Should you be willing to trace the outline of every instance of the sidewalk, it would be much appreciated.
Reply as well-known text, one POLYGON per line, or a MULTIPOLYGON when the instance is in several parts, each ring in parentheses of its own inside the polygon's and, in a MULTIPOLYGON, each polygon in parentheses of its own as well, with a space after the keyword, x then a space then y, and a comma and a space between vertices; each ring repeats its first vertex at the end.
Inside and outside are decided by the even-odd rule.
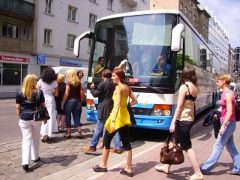
MULTIPOLYGON (((35 170, 31 173, 26 173, 22 170, 21 163, 21 140, 2 144, 0 144, 0 179, 3 180, 7 179, 10 180, 37 180, 35 179, 50 180, 54 179, 63 180, 82 179, 90 180, 94 179, 103 180, 125 179, 129 178, 119 173, 119 171, 125 166, 125 153, 120 154, 110 153, 108 164, 108 173, 97 173, 92 170, 92 166, 99 163, 101 160, 101 149, 92 155, 86 155, 82 148, 84 146, 88 146, 92 136, 92 132, 96 123, 86 122, 83 127, 84 139, 76 139, 77 131, 73 130, 71 139, 64 139, 63 137, 64 133, 56 133, 49 143, 44 143, 40 142, 40 153, 41 161, 37 163, 34 163, 30 166, 35 170)), ((154 167, 159 163, 159 153, 164 143, 155 142, 154 140, 149 141, 139 140, 132 143, 133 149, 133 165, 134 177, 131 179, 147 179, 151 180, 160 179, 175 179, 180 180, 194 173, 190 164, 186 156, 184 164, 172 166, 171 173, 167 175, 156 171, 154 167)), ((200 163, 205 163, 212 151, 212 148, 215 141, 213 134, 212 126, 207 127, 203 127, 201 121, 197 124, 195 124, 192 130, 192 139, 193 147, 198 157, 200 163)), ((232 168, 232 160, 225 148, 216 168, 212 171, 211 175, 205 176, 204 180, 225 180, 229 179, 234 180, 240 179, 240 176, 232 176, 225 173, 232 168)), ((240 152, 240 122, 237 122, 237 128, 234 134, 235 142, 237 148, 240 152)))
MULTIPOLYGON (((137 141, 133 143, 133 166, 134 176, 132 179, 145 179, 149 180, 160 179, 175 179, 179 180, 184 179, 188 176, 193 175, 193 170, 187 157, 185 155, 185 162, 180 165, 174 165, 171 169, 171 173, 167 175, 163 173, 157 172, 154 167, 156 165, 159 163, 159 153, 163 143, 137 141)), ((120 155, 111 153, 109 157, 108 166, 108 173, 97 173, 92 170, 92 166, 99 163, 101 159, 101 156, 98 156, 63 170, 41 178, 41 180, 61 179, 68 180, 82 179, 91 180, 95 179, 102 180, 112 180, 116 179, 118 180, 130 178, 120 174, 119 171, 124 168, 125 160, 125 154, 123 153, 120 155)), ((206 162, 212 151, 213 145, 215 143, 215 139, 213 133, 212 126, 207 127, 203 127, 201 122, 200 122, 194 126, 192 130, 192 139, 193 147, 197 155, 200 164, 206 162)), ((240 179, 240 176, 228 175, 225 171, 231 170, 233 165, 232 160, 225 147, 222 155, 219 160, 216 166, 210 175, 205 175, 204 178, 206 180, 229 180, 227 179, 235 180, 240 179)), ((237 127, 234 135, 236 147, 240 152, 240 122, 237 122, 237 127)))

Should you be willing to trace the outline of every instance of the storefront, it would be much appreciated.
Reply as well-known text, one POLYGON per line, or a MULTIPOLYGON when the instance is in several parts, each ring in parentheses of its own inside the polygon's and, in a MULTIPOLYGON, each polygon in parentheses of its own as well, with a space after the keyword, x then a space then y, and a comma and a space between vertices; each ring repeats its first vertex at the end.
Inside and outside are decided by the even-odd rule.
POLYGON ((28 67, 30 63, 30 57, 26 57, 14 56, 4 55, 0 54, 0 93, 4 93, 5 92, 9 94, 10 93, 16 93, 20 88, 22 81, 27 74, 28 72, 28 67))
POLYGON ((5 53, 0 53, 0 98, 5 97, 15 97, 16 93, 20 90, 22 83, 23 80, 26 75, 30 73, 34 73, 38 78, 40 75, 46 67, 63 66, 87 67, 88 63, 80 60, 66 59, 59 58, 55 57, 47 57, 43 54, 39 54, 35 56, 29 55, 19 54, 12 56, 11 54, 5 53))

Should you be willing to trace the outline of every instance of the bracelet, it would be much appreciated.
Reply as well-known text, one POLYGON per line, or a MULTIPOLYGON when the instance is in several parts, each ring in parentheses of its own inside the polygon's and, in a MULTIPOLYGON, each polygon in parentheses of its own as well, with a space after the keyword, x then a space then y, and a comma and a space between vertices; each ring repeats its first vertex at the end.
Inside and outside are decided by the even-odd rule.
POLYGON ((116 122, 114 121, 116 120, 112 121, 112 122, 116 122))

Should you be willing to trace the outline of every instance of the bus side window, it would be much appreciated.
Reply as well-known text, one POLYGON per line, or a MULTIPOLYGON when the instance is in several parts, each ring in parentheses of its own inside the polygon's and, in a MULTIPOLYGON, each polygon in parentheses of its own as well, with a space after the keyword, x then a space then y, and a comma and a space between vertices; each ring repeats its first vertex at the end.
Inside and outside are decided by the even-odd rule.
POLYGON ((181 45, 181 49, 177 54, 176 70, 176 77, 175 90, 176 90, 180 87, 181 83, 181 77, 180 79, 183 67, 183 40, 180 42, 182 42, 181 45))

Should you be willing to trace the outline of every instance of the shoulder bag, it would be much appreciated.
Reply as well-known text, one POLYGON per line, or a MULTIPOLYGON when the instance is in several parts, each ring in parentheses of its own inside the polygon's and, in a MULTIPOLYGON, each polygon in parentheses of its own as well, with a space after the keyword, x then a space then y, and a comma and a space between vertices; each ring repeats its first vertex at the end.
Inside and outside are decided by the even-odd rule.
POLYGON ((129 94, 129 98, 128 102, 127 107, 130 117, 131 124, 136 124, 136 121, 132 111, 132 107, 130 105, 130 95, 132 90, 130 89, 132 88, 129 88, 130 92, 129 94))
POLYGON ((40 96, 39 98, 40 94, 39 96, 39 90, 37 90, 36 93, 36 111, 34 112, 33 119, 36 121, 42 121, 49 120, 50 118, 49 114, 46 108, 47 107, 42 107, 40 101, 40 96))
POLYGON ((80 101, 83 102, 86 100, 86 99, 83 88, 82 87, 81 82, 80 84, 80 101))
POLYGON ((182 148, 176 144, 175 139, 175 135, 172 133, 170 133, 165 142, 165 144, 163 148, 161 149, 160 154, 160 162, 164 164, 180 164, 184 162, 184 157, 182 148), (169 148, 170 139, 172 136, 173 147, 171 148, 169 148))

